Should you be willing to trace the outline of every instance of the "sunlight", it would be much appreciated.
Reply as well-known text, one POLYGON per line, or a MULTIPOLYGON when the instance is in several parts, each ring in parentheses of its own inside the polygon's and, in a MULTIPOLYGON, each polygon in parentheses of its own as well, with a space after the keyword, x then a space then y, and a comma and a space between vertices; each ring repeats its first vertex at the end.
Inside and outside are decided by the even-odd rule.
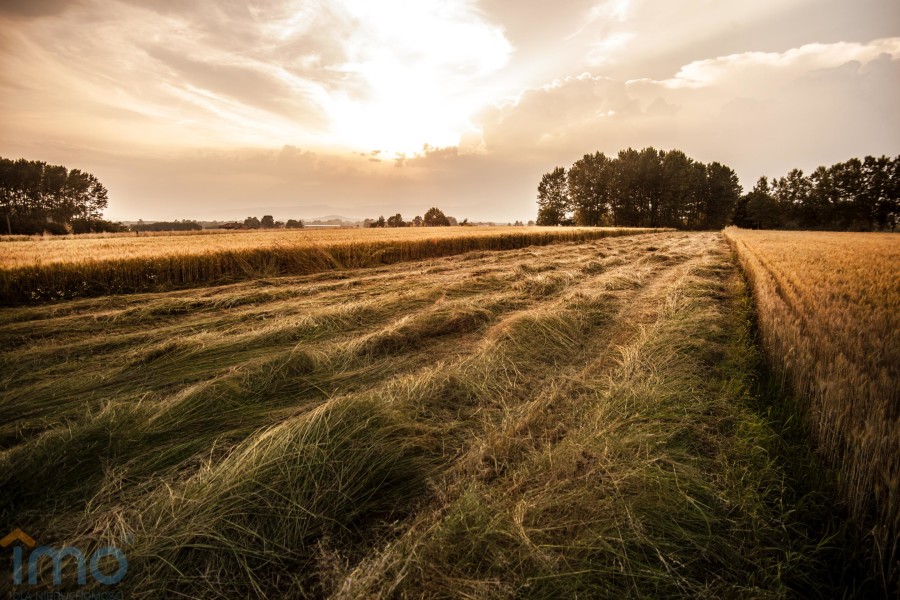
POLYGON ((425 143, 435 146, 456 145, 463 133, 470 129, 469 115, 492 98, 488 77, 505 65, 513 49, 499 28, 486 23, 469 2, 450 3, 434 1, 412 3, 396 0, 374 6, 369 2, 349 0, 343 4, 351 19, 365 25, 344 45, 347 61, 338 68, 345 77, 360 84, 363 92, 359 94, 344 91, 334 94, 327 109, 331 119, 330 142, 355 148, 407 154, 419 152, 425 143))

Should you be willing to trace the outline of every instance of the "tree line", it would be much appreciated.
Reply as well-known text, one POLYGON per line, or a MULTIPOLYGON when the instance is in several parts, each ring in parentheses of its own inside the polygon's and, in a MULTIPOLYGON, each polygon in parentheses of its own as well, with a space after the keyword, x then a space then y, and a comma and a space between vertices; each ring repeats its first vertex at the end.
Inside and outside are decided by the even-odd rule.
POLYGON ((559 167, 543 175, 538 186, 538 225, 669 227, 681 229, 718 229, 730 224, 746 228, 764 229, 875 230, 896 230, 900 216, 900 158, 874 157, 856 158, 827 167, 821 166, 807 177, 797 168, 784 177, 771 180, 763 176, 749 193, 744 194, 733 169, 716 162, 706 164, 687 157, 681 150, 663 151, 651 147, 638 151, 630 148, 611 158, 600 152, 586 155, 567 169, 559 167))
POLYGON ((14 160, 0 157, 0 210, 3 214, 2 225, 8 234, 65 233, 77 233, 95 231, 121 231, 125 228, 119 224, 102 220, 102 213, 108 202, 108 191, 94 175, 77 169, 70 170, 63 166, 22 159, 14 160))
POLYGON ((567 169, 559 167, 543 175, 538 188, 538 225, 620 226, 633 227, 672 227, 682 229, 717 229, 726 225, 742 193, 738 178, 732 169, 717 162, 708 165, 687 157, 681 150, 663 151, 651 147, 638 151, 630 148, 619 152, 616 157, 609 157, 601 152, 586 155, 567 169))
POLYGON ((900 219, 898 204, 900 197, 900 156, 894 158, 866 156, 863 160, 856 158, 827 167, 821 166, 807 176, 800 169, 794 169, 785 176, 771 181, 762 176, 752 190, 741 198, 736 206, 732 222, 739 227, 761 229, 805 229, 809 230, 894 231, 900 219))
POLYGON ((254 216, 246 218, 243 223, 247 228, 254 229, 266 229, 281 228, 296 229, 304 227, 304 221, 295 219, 289 219, 285 222, 279 221, 275 221, 272 215, 265 215, 260 219, 254 216))
POLYGON ((468 218, 460 224, 454 217, 445 215, 443 211, 435 207, 431 207, 423 216, 417 216, 409 222, 405 221, 400 213, 398 213, 386 219, 382 215, 377 219, 365 219, 363 222, 363 227, 376 228, 393 227, 423 227, 468 225, 468 218))
MULTIPOLYGON (((289 219, 285 222, 275 221, 272 215, 264 215, 261 219, 254 216, 248 217, 242 222, 230 222, 219 224, 217 228, 226 229, 299 229, 305 226, 303 220, 289 219)), ((195 220, 184 219, 179 221, 165 221, 145 222, 141 220, 130 226, 130 230, 136 232, 194 231, 204 229, 204 225, 195 220)))
POLYGON ((202 225, 196 221, 192 220, 170 221, 159 221, 146 223, 141 219, 136 223, 131 225, 129 229, 134 232, 156 232, 179 231, 194 231, 203 229, 202 225))

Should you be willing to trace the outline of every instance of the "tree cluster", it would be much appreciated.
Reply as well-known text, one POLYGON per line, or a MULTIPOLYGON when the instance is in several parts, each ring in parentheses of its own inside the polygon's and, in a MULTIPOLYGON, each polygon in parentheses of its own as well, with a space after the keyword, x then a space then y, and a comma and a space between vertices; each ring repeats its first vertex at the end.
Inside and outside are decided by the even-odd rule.
POLYGON ((202 226, 198 222, 190 220, 173 221, 169 222, 162 221, 149 223, 144 222, 140 220, 130 227, 131 231, 138 232, 184 231, 201 230, 202 226))
POLYGON ((279 228, 298 229, 304 227, 304 221, 295 219, 288 219, 287 222, 275 221, 273 215, 265 215, 260 219, 255 217, 248 217, 243 221, 244 226, 253 229, 274 229, 279 228))
POLYGON ((726 225, 741 194, 738 178, 731 168, 716 162, 708 165, 691 159, 680 150, 664 151, 650 147, 639 151, 630 148, 611 158, 600 152, 586 155, 567 169, 559 167, 543 175, 538 187, 538 225, 621 226, 644 227, 672 227, 682 229, 717 229, 726 225))
POLYGON ((365 219, 363 226, 372 228, 395 227, 449 226, 458 224, 454 217, 447 216, 438 208, 432 207, 425 213, 424 217, 420 216, 416 216, 413 220, 408 222, 403 220, 402 215, 398 213, 386 219, 382 215, 377 219, 365 219))
POLYGON ((49 165, 44 162, 21 159, 13 160, 0 157, 0 210, 3 214, 5 229, 7 234, 76 233, 95 231, 123 231, 123 226, 102 220, 102 212, 108 204, 107 190, 94 175, 77 169, 68 170, 65 166, 49 165))
POLYGON ((856 158, 827 167, 821 166, 808 176, 796 168, 782 178, 776 178, 770 183, 766 177, 760 178, 753 190, 741 197, 734 212, 733 223, 743 228, 766 229, 848 230, 856 231, 895 230, 900 219, 898 204, 900 197, 900 156, 893 158, 868 156, 861 160, 856 158))

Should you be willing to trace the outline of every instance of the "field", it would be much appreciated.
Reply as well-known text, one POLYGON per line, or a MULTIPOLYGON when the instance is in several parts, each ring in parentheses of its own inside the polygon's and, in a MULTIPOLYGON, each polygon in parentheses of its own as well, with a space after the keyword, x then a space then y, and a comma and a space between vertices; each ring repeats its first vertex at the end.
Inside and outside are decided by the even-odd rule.
POLYGON ((452 255, 478 250, 503 250, 566 241, 586 240, 660 230, 627 228, 484 227, 429 227, 421 228, 326 230, 288 230, 195 234, 113 236, 35 237, 10 236, 0 240, 0 304, 11 305, 32 302, 145 291, 162 291, 180 288, 219 284, 260 277, 310 274, 335 269, 368 267, 409 260, 452 255))
POLYGON ((766 232, 727 229, 726 233, 751 281, 758 310, 762 343, 775 368, 787 381, 798 399, 802 399, 816 446, 839 473, 851 516, 867 530, 867 540, 885 582, 900 577, 900 380, 900 240, 893 234, 766 232))
POLYGON ((750 295, 722 234, 663 232, 492 251, 300 276, 264 277, 215 287, 83 299, 0 310, 2 384, 0 415, 0 530, 23 529, 42 544, 85 548, 117 544, 128 554, 127 596, 399 598, 589 597, 832 598, 867 590, 872 583, 856 576, 857 553, 848 542, 830 476, 817 467, 795 415, 783 411, 755 345, 750 295))

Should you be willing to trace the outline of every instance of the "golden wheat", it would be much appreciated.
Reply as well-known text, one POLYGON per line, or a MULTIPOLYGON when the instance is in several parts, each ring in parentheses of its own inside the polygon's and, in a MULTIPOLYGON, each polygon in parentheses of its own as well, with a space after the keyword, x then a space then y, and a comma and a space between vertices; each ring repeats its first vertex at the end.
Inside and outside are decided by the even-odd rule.
POLYGON ((248 278, 308 274, 334 269, 363 267, 458 254, 475 250, 507 250, 529 246, 664 231, 660 229, 621 228, 493 227, 458 228, 360 229, 317 231, 287 230, 209 235, 144 236, 101 238, 38 238, 3 242, 0 246, 0 303, 10 304, 141 291, 162 290, 220 283, 248 278))
POLYGON ((810 428, 820 451, 839 472, 851 515, 868 526, 881 578, 897 578, 900 524, 900 348, 900 238, 890 234, 751 231, 729 228, 725 232, 750 280, 757 305, 761 340, 773 365, 805 405, 810 428))

